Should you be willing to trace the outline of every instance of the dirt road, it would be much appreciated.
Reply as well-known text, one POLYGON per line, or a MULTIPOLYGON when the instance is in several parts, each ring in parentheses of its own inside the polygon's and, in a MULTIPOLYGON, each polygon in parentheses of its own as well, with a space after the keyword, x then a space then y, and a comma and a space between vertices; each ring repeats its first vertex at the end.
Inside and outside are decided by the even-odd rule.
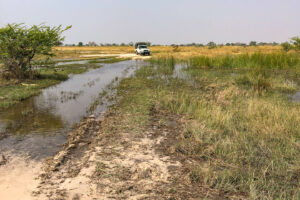
POLYGON ((85 121, 81 123, 77 130, 71 134, 67 143, 62 151, 52 158, 48 160, 41 175, 40 183, 37 190, 33 193, 36 199, 120 199, 203 199, 203 194, 210 195, 208 190, 190 184, 190 179, 187 172, 187 167, 191 161, 180 157, 175 151, 174 142, 177 138, 181 137, 182 126, 179 118, 167 114, 162 115, 154 109, 153 110, 151 123, 144 133, 134 133, 130 131, 124 131, 120 132, 119 115, 117 109, 111 109, 107 114, 103 121, 96 119, 92 116, 85 121), (160 121, 162 116, 167 120, 165 126, 160 125, 160 121))

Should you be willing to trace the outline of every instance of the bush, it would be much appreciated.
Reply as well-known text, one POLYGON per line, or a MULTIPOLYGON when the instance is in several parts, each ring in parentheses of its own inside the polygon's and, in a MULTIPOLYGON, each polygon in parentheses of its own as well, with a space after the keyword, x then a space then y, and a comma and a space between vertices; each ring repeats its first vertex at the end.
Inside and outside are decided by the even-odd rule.
POLYGON ((53 55, 51 52, 53 46, 60 45, 64 39, 61 35, 64 31, 70 28, 70 26, 62 30, 62 26, 55 27, 51 27, 43 25, 34 26, 28 27, 22 24, 8 24, 8 25, 0 29, 0 61, 3 62, 5 70, 9 72, 14 78, 21 79, 32 77, 31 75, 32 69, 32 61, 36 55, 40 55, 48 57, 53 55))
POLYGON ((295 50, 300 50, 300 38, 298 37, 293 37, 292 39, 292 43, 294 47, 295 50))
POLYGON ((292 49, 292 45, 288 42, 285 42, 281 44, 283 50, 287 52, 291 50, 292 49))
POLYGON ((251 41, 249 44, 249 46, 257 46, 257 42, 255 41, 251 41))
POLYGON ((216 43, 215 43, 211 41, 211 43, 210 41, 207 45, 209 48, 210 49, 216 48, 217 47, 216 43))

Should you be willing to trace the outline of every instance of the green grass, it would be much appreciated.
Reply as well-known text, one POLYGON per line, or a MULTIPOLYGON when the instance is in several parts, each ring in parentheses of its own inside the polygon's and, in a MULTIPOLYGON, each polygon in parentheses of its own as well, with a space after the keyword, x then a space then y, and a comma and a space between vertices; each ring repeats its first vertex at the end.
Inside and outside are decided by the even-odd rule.
POLYGON ((141 133, 148 123, 152 106, 156 104, 172 113, 183 117, 185 129, 183 133, 184 137, 175 144, 177 152, 194 160, 194 164, 190 169, 190 178, 191 184, 200 184, 213 190, 233 196, 237 195, 252 199, 300 199, 300 103, 291 102, 286 95, 300 89, 297 83, 299 71, 294 64, 287 67, 275 65, 271 66, 264 64, 260 68, 253 64, 248 64, 243 68, 229 70, 227 66, 210 69, 205 69, 195 64, 189 66, 185 72, 191 80, 184 80, 173 77, 174 63, 174 58, 154 59, 151 66, 143 67, 138 70, 135 77, 122 80, 118 89, 118 94, 124 98, 119 102, 127 118, 126 127, 130 127, 141 133), (252 70, 250 66, 256 66, 252 70))
POLYGON ((199 56, 193 57, 187 60, 189 68, 218 68, 222 69, 245 68, 253 68, 276 69, 283 69, 300 68, 300 59, 298 54, 294 53, 295 54, 279 53, 266 54, 260 53, 255 53, 253 54, 242 54, 234 56, 234 55, 219 56, 213 57, 203 56, 199 56))
POLYGON ((190 133, 191 137, 180 142, 177 147, 179 151, 200 161, 194 168, 191 175, 193 180, 217 190, 245 194, 251 198, 272 199, 278 198, 287 199, 294 197, 299 189, 300 176, 299 171, 300 162, 299 151, 300 127, 299 106, 290 102, 275 90, 258 95, 252 90, 240 86, 233 80, 225 80, 221 78, 208 79, 199 72, 198 77, 204 78, 196 81, 197 88, 188 86, 175 80, 167 87, 162 87, 156 92, 158 101, 164 108, 173 112, 196 120, 197 121, 186 125, 186 134, 190 133))
POLYGON ((73 74, 78 74, 86 72, 88 69, 101 67, 99 65, 89 64, 79 65, 81 64, 74 64, 70 65, 62 65, 58 67, 51 67, 42 69, 37 71, 36 78, 32 80, 25 80, 21 82, 13 82, 10 84, 6 84, 0 87, 0 109, 4 109, 28 98, 35 95, 40 94, 41 90, 47 87, 60 83, 60 82, 68 79, 68 75, 73 74))

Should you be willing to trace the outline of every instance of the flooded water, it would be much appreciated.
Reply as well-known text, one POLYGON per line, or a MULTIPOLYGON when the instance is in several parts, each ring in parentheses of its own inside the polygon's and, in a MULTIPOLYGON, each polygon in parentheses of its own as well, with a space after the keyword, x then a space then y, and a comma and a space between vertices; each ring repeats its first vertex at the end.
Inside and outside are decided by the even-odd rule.
POLYGON ((300 91, 298 92, 294 93, 296 94, 290 95, 292 101, 296 102, 300 102, 300 91))
POLYGON ((174 69, 173 77, 175 78, 188 79, 189 79, 188 74, 183 71, 183 70, 187 68, 187 65, 183 64, 175 64, 174 69))
MULTIPOLYGON (((136 68, 145 63, 142 61, 126 61, 113 64, 107 64, 100 68, 91 70, 85 73, 77 75, 72 75, 68 80, 57 85, 46 89, 39 95, 24 101, 0 113, 0 131, 8 133, 8 137, 0 141, 0 153, 9 152, 15 154, 24 154, 29 155, 33 159, 40 159, 52 155, 59 150, 60 146, 66 141, 67 134, 77 122, 89 114, 88 111, 90 106, 98 96, 100 92, 104 90, 106 86, 118 77, 118 80, 123 77, 133 74, 136 68)), ((104 112, 107 107, 106 103, 98 108, 98 112, 104 112)), ((83 61, 77 61, 75 64, 83 63, 83 61)))
POLYGON ((89 62, 86 60, 82 60, 80 61, 70 61, 58 62, 54 65, 58 66, 70 64, 85 64, 89 62))
MULTIPOLYGON (((89 63, 90 60, 83 60, 75 61, 61 60, 62 61, 58 60, 57 59, 57 64, 56 62, 55 66, 67 65, 72 64, 85 64, 89 63)), ((103 61, 111 59, 112 58, 97 58, 99 59, 94 59, 98 61, 103 61)))

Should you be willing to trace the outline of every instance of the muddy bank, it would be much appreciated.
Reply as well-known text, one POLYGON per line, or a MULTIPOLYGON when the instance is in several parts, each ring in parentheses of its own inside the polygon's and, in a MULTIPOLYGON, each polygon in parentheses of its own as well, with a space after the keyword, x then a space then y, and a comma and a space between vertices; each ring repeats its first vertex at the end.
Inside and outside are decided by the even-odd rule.
POLYGON ((193 159, 185 156, 176 150, 176 145, 180 138, 184 137, 182 134, 184 126, 184 122, 182 118, 162 111, 161 109, 154 106, 151 112, 151 119, 149 124, 143 133, 136 133, 124 127, 121 122, 125 120, 120 118, 122 115, 117 106, 113 106, 105 116, 104 120, 98 120, 91 116, 79 125, 79 127, 69 137, 68 141, 64 146, 63 150, 47 161, 44 167, 44 171, 40 176, 40 182, 38 188, 33 194, 37 199, 196 199, 211 198, 220 199, 225 198, 215 193, 211 190, 192 183, 190 176, 190 168, 193 163, 193 159))

